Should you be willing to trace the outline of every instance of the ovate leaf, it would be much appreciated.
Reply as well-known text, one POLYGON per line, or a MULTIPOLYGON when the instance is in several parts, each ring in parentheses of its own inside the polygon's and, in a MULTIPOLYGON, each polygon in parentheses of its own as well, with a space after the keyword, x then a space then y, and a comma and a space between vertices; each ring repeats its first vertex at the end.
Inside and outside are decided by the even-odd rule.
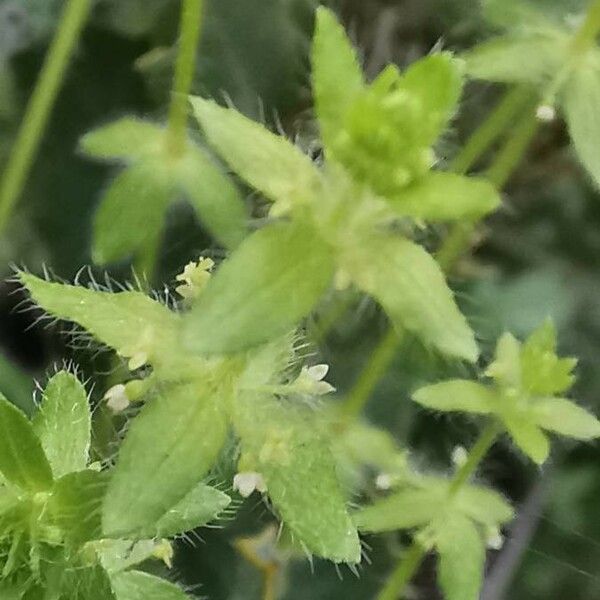
POLYGON ((353 517, 356 524, 360 530, 370 532, 394 531, 398 529, 408 529, 425 525, 432 521, 447 504, 446 490, 445 486, 432 487, 428 486, 421 488, 409 488, 393 494, 355 513, 353 517))
POLYGON ((301 224, 281 223, 265 227, 247 238, 211 279, 189 314, 185 317, 184 342, 188 348, 197 352, 230 352, 244 349, 272 339, 293 329, 301 318, 305 317, 331 281, 333 270, 332 259, 328 248, 310 227, 301 224))
POLYGON ((110 481, 103 509, 103 529, 107 536, 140 536, 151 528, 193 490, 212 465, 225 439, 226 427, 222 407, 218 405, 225 400, 217 398, 211 385, 197 386, 189 385, 170 388, 150 400, 133 422, 121 447, 116 467, 110 481))
POLYGON ((448 51, 429 55, 413 63, 403 74, 400 86, 401 90, 406 91, 419 102, 420 116, 420 142, 427 146, 433 144, 445 128, 457 108, 462 90, 463 76, 463 68, 462 61, 455 59, 448 51))
POLYGON ((198 213, 201 221, 214 236, 227 247, 232 249, 236 247, 246 235, 248 218, 244 204, 237 189, 233 183, 201 149, 190 147, 185 155, 177 166, 176 181, 198 213))
POLYGON ((95 291, 81 287, 49 282, 27 273, 20 273, 20 279, 29 290, 35 302, 52 315, 62 319, 73 321, 89 331, 95 338, 114 349, 121 355, 127 357, 143 354, 151 362, 169 354, 176 345, 179 331, 179 316, 161 304, 141 293, 131 291, 116 293, 95 291))
POLYGON ((87 395, 84 387, 75 376, 65 371, 61 371, 52 377, 45 388, 41 405, 33 420, 33 427, 41 443, 56 478, 62 477, 68 473, 85 469, 88 461, 90 442, 91 414, 87 395))
POLYGON ((238 175, 273 201, 281 200, 287 204, 310 197, 311 193, 319 184, 319 175, 311 160, 289 141, 268 131, 265 127, 249 119, 233 109, 223 108, 211 101, 200 98, 193 98, 191 102, 194 112, 211 144, 238 175))
POLYGON ((105 160, 116 159, 126 160, 147 158, 145 157, 159 154, 165 142, 164 129, 152 123, 131 117, 126 117, 94 130, 84 135, 80 142, 80 146, 84 153, 92 157, 105 160))
POLYGON ((563 106, 573 145, 579 159, 597 185, 600 185, 600 156, 598 152, 598 135, 600 135, 600 114, 598 114, 598 106, 600 102, 600 56, 596 53, 593 61, 586 62, 574 71, 570 79, 565 86, 564 91, 563 106))
POLYGON ((459 509, 462 513, 478 523, 489 526, 497 526, 511 520, 514 516, 514 512, 509 504, 494 490, 477 485, 463 485, 456 493, 453 499, 453 505, 459 509))
POLYGON ((125 169, 113 180, 102 200, 95 216, 94 225, 93 258, 96 263, 102 264, 122 259, 139 251, 145 251, 148 244, 156 242, 162 228, 165 213, 171 197, 172 190, 169 172, 161 162, 152 160, 137 163, 125 169))
POLYGON ((321 6, 317 11, 316 25, 312 51, 312 64, 313 88, 317 114, 321 129, 321 133, 326 149, 342 128, 344 114, 356 95, 364 87, 363 78, 357 55, 341 24, 330 10, 321 6))
POLYGON ((439 411, 450 412, 454 411, 481 414, 486 414, 492 412, 497 399, 495 392, 487 387, 473 381, 456 379, 443 382, 421 388, 413 394, 413 400, 425 407, 439 411))
POLYGON ((102 533, 101 526, 101 507, 108 479, 108 474, 87 470, 66 475, 57 480, 52 490, 49 506, 54 522, 62 531, 66 539, 70 544, 79 545, 87 541, 100 538, 102 533))
POLYGON ((346 509, 346 502, 337 477, 335 462, 328 443, 326 434, 319 425, 319 415, 306 407, 290 403, 284 404, 272 398, 245 394, 240 399, 236 407, 235 426, 242 443, 241 468, 257 471, 263 476, 270 499, 285 525, 296 539, 310 552, 333 561, 355 563, 360 561, 360 545, 357 532, 346 509))
POLYGON ((477 359, 479 351, 472 331, 456 305, 452 294, 437 263, 423 248, 403 238, 391 237, 378 234, 369 237, 347 252, 345 268, 359 287, 379 301, 392 321, 400 330, 405 329, 422 339, 425 344, 432 346, 445 354, 473 362, 477 359))
POLYGON ((11 483, 27 491, 35 492, 47 490, 51 487, 53 482, 52 469, 43 451, 42 446, 26 416, 17 408, 0 395, 0 473, 11 483))
POLYGON ((394 198, 388 202, 398 214, 428 221, 476 220, 498 207, 500 203, 500 198, 494 187, 485 180, 477 178, 469 178, 450 173, 435 172, 430 174, 421 181, 405 189, 394 198))
POLYGON ((534 85, 539 85, 549 80, 560 68, 565 59, 569 37, 560 35, 528 35, 523 37, 511 36, 496 38, 478 45, 472 50, 463 55, 466 62, 467 73, 473 78, 497 82, 514 83, 528 83, 534 85))
POLYGON ((129 571, 116 574, 111 577, 112 584, 117 600, 189 600, 190 597, 183 592, 180 588, 169 582, 144 572, 136 571, 129 571))
POLYGON ((550 449, 548 438, 536 424, 531 419, 530 415, 520 414, 516 414, 511 416, 507 415, 503 416, 503 421, 509 433, 518 447, 536 463, 541 464, 547 459, 550 449))
POLYGON ((201 526, 215 519, 231 502, 230 497, 213 487, 200 483, 195 487, 181 500, 161 516, 157 521, 146 528, 139 531, 140 537, 157 538, 162 538, 172 537, 201 526))
POLYGON ((562 398, 546 398, 534 400, 532 406, 533 417, 541 428, 566 436, 581 440, 589 440, 600 437, 600 423, 596 417, 573 402, 562 398))
POLYGON ((435 529, 435 543, 439 555, 438 578, 446 600, 478 600, 482 581, 485 556, 485 548, 482 538, 475 525, 466 517, 456 514, 450 514, 437 522, 435 529))

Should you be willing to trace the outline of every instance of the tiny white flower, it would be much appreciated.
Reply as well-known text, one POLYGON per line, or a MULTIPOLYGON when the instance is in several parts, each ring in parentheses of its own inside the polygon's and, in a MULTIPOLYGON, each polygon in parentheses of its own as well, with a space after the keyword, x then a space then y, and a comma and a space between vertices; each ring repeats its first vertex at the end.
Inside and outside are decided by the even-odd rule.
POLYGON ((317 382, 323 380, 327 374, 329 370, 329 365, 325 364, 319 364, 306 368, 306 371, 310 378, 317 382))
POLYGON ((377 476, 375 481, 375 485, 377 489, 382 490, 389 490, 392 485, 392 476, 386 473, 382 473, 377 476))
POLYGON ((317 395, 324 395, 335 391, 335 388, 327 382, 323 381, 324 377, 328 374, 329 366, 326 364, 320 364, 309 367, 303 367, 299 376, 295 383, 298 389, 307 393, 317 395))
POLYGON ((130 401, 127 395, 125 385, 121 384, 117 384, 109 389, 105 394, 104 397, 108 407, 113 413, 117 414, 122 412, 128 408, 130 404, 130 401))
POLYGON ((214 266, 214 260, 200 256, 197 262, 192 261, 186 265, 183 271, 176 276, 176 280, 183 283, 175 289, 185 300, 192 300, 198 297, 211 276, 210 272, 214 266))
POLYGON ((455 466, 459 468, 463 466, 466 462, 468 458, 468 454, 466 450, 463 446, 456 446, 452 453, 452 461, 455 466))
POLYGON ((239 493, 242 497, 246 498, 250 496, 255 490, 261 493, 265 493, 267 491, 266 484, 262 475, 256 472, 244 472, 235 474, 233 481, 233 489, 239 493))
POLYGON ((539 105, 536 110, 536 118, 543 122, 552 122, 556 117, 556 112, 555 108, 550 105, 539 105))

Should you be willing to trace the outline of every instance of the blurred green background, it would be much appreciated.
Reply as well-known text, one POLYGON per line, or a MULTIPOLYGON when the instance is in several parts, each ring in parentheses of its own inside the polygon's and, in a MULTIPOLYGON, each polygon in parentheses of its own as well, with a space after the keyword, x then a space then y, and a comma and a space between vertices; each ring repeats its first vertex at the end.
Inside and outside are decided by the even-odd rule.
MULTIPOLYGON (((507 329, 522 337, 550 315, 559 327, 562 350, 580 357, 576 398, 595 412, 599 411, 600 374, 597 366, 600 342, 600 196, 575 161, 562 122, 545 124, 506 190, 504 209, 486 222, 482 244, 459 267, 454 285, 488 356, 497 335, 507 329)), ((90 234, 93 211, 112 174, 111 168, 90 162, 77 153, 78 138, 89 129, 129 113, 160 120, 165 115, 172 72, 179 6, 177 0, 97 0, 51 119, 42 147, 8 230, 0 237, 0 280, 10 276, 12 263, 40 273, 44 264, 58 277, 71 280, 82 266, 90 264, 90 234)), ((532 468, 509 446, 497 448, 484 466, 485 476, 521 508, 502 550, 491 554, 483 600, 592 600, 600 598, 600 448, 559 442, 549 463, 541 470, 532 468)), ((289 134, 313 143, 308 58, 314 0, 211 0, 207 3, 194 92, 229 100, 248 115, 282 125, 289 134)), ((492 33, 482 20, 477 0, 332 0, 362 54, 367 73, 373 77, 388 61, 405 65, 439 44, 458 52, 492 33)), ((448 369, 410 341, 406 341, 367 407, 371 420, 389 429, 413 451, 424 468, 446 469, 454 446, 471 442, 476 429, 468 419, 431 417, 406 400, 409 390, 448 369)), ((0 161, 5 162, 64 2, 60 0, 4 0, 0 2, 0 161)), ((0 390, 23 407, 30 407, 34 378, 43 379, 51 364, 75 358, 88 374, 105 373, 106 365, 93 349, 70 348, 58 327, 34 326, 38 315, 17 310, 22 296, 8 280, 0 285, 0 390)), ((236 520, 198 532, 199 539, 179 542, 174 575, 198 594, 215 600, 260 598, 261 574, 235 549, 236 538, 259 534, 272 519, 264 506, 245 504, 236 520)), ((366 540, 371 564, 362 565, 359 576, 325 563, 293 562, 283 573, 286 600, 322 598, 364 599, 372 597, 389 570, 400 540, 392 536, 366 540)), ((351 305, 320 346, 321 357, 332 365, 332 379, 341 394, 349 390, 386 326, 376 307, 361 299, 351 299, 351 305)), ((215 245, 183 203, 170 210, 160 256, 160 280, 169 285, 185 263, 215 245)), ((502 89, 490 85, 468 84, 461 112, 445 139, 442 154, 449 158, 495 103, 502 89)), ((413 590, 414 598, 436 599, 432 562, 425 564, 413 590)), ((549 7, 566 15, 583 1, 545 0, 549 7)), ((125 281, 130 275, 130 264, 113 266, 110 276, 125 281)), ((319 308, 323 316, 336 307, 331 299, 319 308)), ((95 398, 105 389, 101 380, 94 389, 95 398)))

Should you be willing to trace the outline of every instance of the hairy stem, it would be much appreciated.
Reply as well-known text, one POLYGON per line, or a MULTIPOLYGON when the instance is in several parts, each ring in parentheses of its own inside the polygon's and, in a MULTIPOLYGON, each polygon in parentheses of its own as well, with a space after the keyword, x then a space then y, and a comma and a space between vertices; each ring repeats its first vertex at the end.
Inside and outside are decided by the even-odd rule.
POLYGON ((168 119, 168 134, 167 138, 168 150, 173 156, 178 156, 185 151, 188 99, 195 71, 197 50, 200 35, 202 19, 203 0, 184 0, 181 12, 179 48, 174 79, 173 92, 168 119))
MULTIPOLYGON (((415 538, 407 552, 402 558, 381 592, 377 597, 377 600, 397 600, 402 594, 408 584, 417 571, 427 553, 427 549, 415 538)), ((457 472, 451 482, 449 490, 450 497, 455 494, 469 481, 496 440, 502 429, 498 421, 493 421, 484 428, 469 453, 467 459, 463 465, 457 472)))
POLYGON ((73 49, 79 38, 91 6, 91 0, 70 0, 62 16, 55 36, 45 60, 38 81, 28 104, 20 130, 0 184, 0 232, 4 231, 13 209, 21 194, 38 149, 52 109, 61 86, 73 49))

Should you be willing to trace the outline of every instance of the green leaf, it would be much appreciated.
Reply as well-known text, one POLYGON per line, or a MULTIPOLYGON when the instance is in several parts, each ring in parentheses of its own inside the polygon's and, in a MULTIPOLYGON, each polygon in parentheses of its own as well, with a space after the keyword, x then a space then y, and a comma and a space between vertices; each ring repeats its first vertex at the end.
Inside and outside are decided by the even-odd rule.
POLYGON ((319 173, 309 158, 287 140, 270 132, 264 127, 232 109, 223 108, 211 101, 196 97, 191 100, 194 112, 211 144, 238 175, 271 200, 284 202, 286 206, 312 198, 314 190, 318 189, 320 181, 319 173))
MULTIPOLYGON (((116 600, 109 577, 101 566, 97 565, 96 566, 71 568, 67 567, 63 569, 63 580, 61 583, 61 589, 62 593, 58 598, 61 600, 65 599, 74 600, 116 600)), ((54 600, 55 596, 49 595, 54 600)))
POLYGON ((270 499, 285 525, 296 539, 310 552, 333 561, 355 563, 360 561, 360 545, 357 532, 346 509, 346 502, 337 477, 335 462, 328 443, 328 437, 319 425, 319 415, 305 406, 256 395, 246 394, 240 397, 236 407, 234 423, 242 445, 242 456, 238 469, 258 472, 263 476, 270 499))
POLYGON ((522 381, 521 360, 521 345, 517 339, 510 333, 504 333, 499 339, 496 346, 494 361, 490 364, 486 371, 486 375, 491 377, 501 386, 519 389, 522 381))
POLYGON ((593 415, 573 402, 562 398, 544 398, 534 400, 532 407, 532 414, 538 426, 544 429, 566 436, 581 440, 589 440, 600 437, 600 421, 593 415))
POLYGON ((376 502, 372 505, 362 509, 352 516, 360 531, 375 532, 394 531, 400 529, 410 529, 428 524, 446 507, 448 500, 446 486, 427 486, 422 488, 410 488, 402 490, 376 502))
POLYGON ((593 60, 586 61, 574 71, 571 77, 564 87, 563 106, 570 134, 577 156, 596 184, 600 186, 600 156, 597 150, 597 141, 600 134, 600 116, 597 109, 600 102, 600 52, 594 51, 593 60))
POLYGON ((78 546, 88 541, 100 538, 102 533, 101 526, 101 507, 108 480, 108 474, 87 470, 65 475, 57 480, 52 490, 52 494, 49 503, 49 509, 52 515, 54 523, 61 529, 68 543, 78 546))
POLYGON ((295 327, 300 319, 306 316, 332 279, 333 266, 329 248, 321 241, 312 228, 299 223, 279 223, 270 225, 248 237, 231 257, 225 261, 208 283, 189 314, 185 316, 184 343, 192 351, 221 353, 246 349, 284 334, 295 327))
POLYGON ((165 134, 163 128, 149 122, 130 117, 126 117, 94 130, 81 137, 80 146, 83 152, 89 156, 99 159, 108 160, 114 159, 125 160, 138 160, 160 154, 165 144, 165 134))
POLYGON ((56 478, 71 472, 84 470, 87 466, 90 446, 91 415, 87 395, 84 387, 75 376, 65 371, 61 371, 52 377, 45 388, 41 405, 33 420, 33 428, 39 439, 56 478))
POLYGON ((220 405, 225 399, 216 396, 213 386, 204 381, 202 386, 189 385, 170 388, 148 402, 133 422, 121 447, 116 467, 111 478, 103 509, 103 531, 110 536, 137 536, 151 528, 193 490, 212 465, 225 440, 226 430, 223 409, 220 405))
POLYGON ((183 592, 180 588, 169 582, 144 572, 136 571, 129 571, 114 575, 111 579, 113 587, 117 600, 189 600, 190 597, 183 592))
POLYGON ((475 362, 479 353, 473 333, 464 317, 457 308, 452 294, 437 263, 423 248, 406 239, 386 236, 379 233, 357 242, 353 248, 348 247, 344 262, 345 268, 357 285, 380 302, 392 321, 400 330, 406 329, 420 338, 425 343, 448 355, 475 362))
POLYGON ((471 78, 506 83, 527 83, 535 85, 539 85, 551 79, 563 65, 568 48, 569 38, 565 35, 538 35, 499 37, 483 43, 463 55, 466 62, 466 71, 471 78))
POLYGON ((514 512, 511 506, 495 491, 491 489, 477 485, 463 485, 454 496, 453 501, 453 505, 459 509, 462 513, 478 523, 489 526, 496 526, 511 521, 514 516, 514 512))
POLYGON ((556 353, 556 332, 552 322, 548 320, 528 337, 522 347, 521 354, 522 388, 530 394, 543 396, 563 393, 572 386, 575 378, 572 373, 577 361, 572 358, 559 358, 556 353))
POLYGON ((228 248, 235 249, 246 235, 248 218, 244 204, 236 187, 207 154, 199 148, 189 147, 186 153, 176 166, 175 178, 178 185, 184 192, 187 198, 197 211, 202 222, 216 238, 228 248))
POLYGON ((502 419, 509 433, 518 447, 536 463, 540 464, 544 463, 549 454, 550 448, 549 442, 547 437, 535 423, 530 420, 532 418, 527 414, 516 414, 511 416, 503 415, 502 419))
POLYGON ((28 288, 35 302, 51 314, 59 318, 74 321, 86 329, 97 339, 116 350, 120 355, 126 357, 143 356, 152 363, 170 360, 170 355, 178 345, 180 317, 169 309, 140 292, 131 291, 116 293, 96 291, 81 287, 49 282, 22 271, 19 276, 24 285, 28 288))
POLYGON ((421 388, 413 394, 412 399, 421 405, 434 410, 449 412, 455 411, 479 414, 487 414, 492 412, 497 401, 497 395, 494 391, 483 385, 472 381, 456 379, 438 383, 421 388))
POLYGON ((42 446, 26 416, 17 408, 0 395, 0 473, 11 483, 27 491, 36 492, 48 490, 52 486, 53 480, 51 467, 43 451, 42 446))
POLYGON ((138 535, 142 537, 155 538, 163 538, 172 537, 204 525, 213 520, 231 503, 231 497, 216 489, 202 483, 192 489, 185 497, 172 507, 155 522, 151 523, 146 529, 139 530, 138 535))
POLYGON ((147 245, 157 243, 163 224, 164 216, 172 195, 172 188, 169 171, 158 160, 140 162, 128 167, 116 176, 110 185, 99 206, 94 219, 94 230, 93 253, 94 263, 103 264, 122 259, 139 251, 145 251, 147 245))
POLYGON ((485 547, 482 539, 475 525, 466 517, 454 513, 439 520, 435 528, 435 543, 439 555, 438 578, 446 600, 478 600, 482 581, 485 558, 485 547))
POLYGON ((463 66, 462 61, 455 59, 450 52, 439 52, 425 57, 413 63, 403 74, 400 85, 400 89, 408 93, 418 101, 421 115, 420 125, 420 142, 424 145, 432 145, 443 131, 454 114, 461 96, 463 81, 463 66))
POLYGON ((494 187, 488 182, 479 178, 469 178, 451 173, 433 172, 419 182, 406 188, 395 197, 387 202, 398 214, 428 221, 477 220, 498 207, 500 203, 500 198, 494 187))
POLYGON ((331 10, 320 6, 317 11, 315 32, 312 49, 312 73, 316 110, 323 140, 326 150, 343 128, 343 116, 356 95, 364 86, 362 73, 356 53, 342 26, 331 10))

